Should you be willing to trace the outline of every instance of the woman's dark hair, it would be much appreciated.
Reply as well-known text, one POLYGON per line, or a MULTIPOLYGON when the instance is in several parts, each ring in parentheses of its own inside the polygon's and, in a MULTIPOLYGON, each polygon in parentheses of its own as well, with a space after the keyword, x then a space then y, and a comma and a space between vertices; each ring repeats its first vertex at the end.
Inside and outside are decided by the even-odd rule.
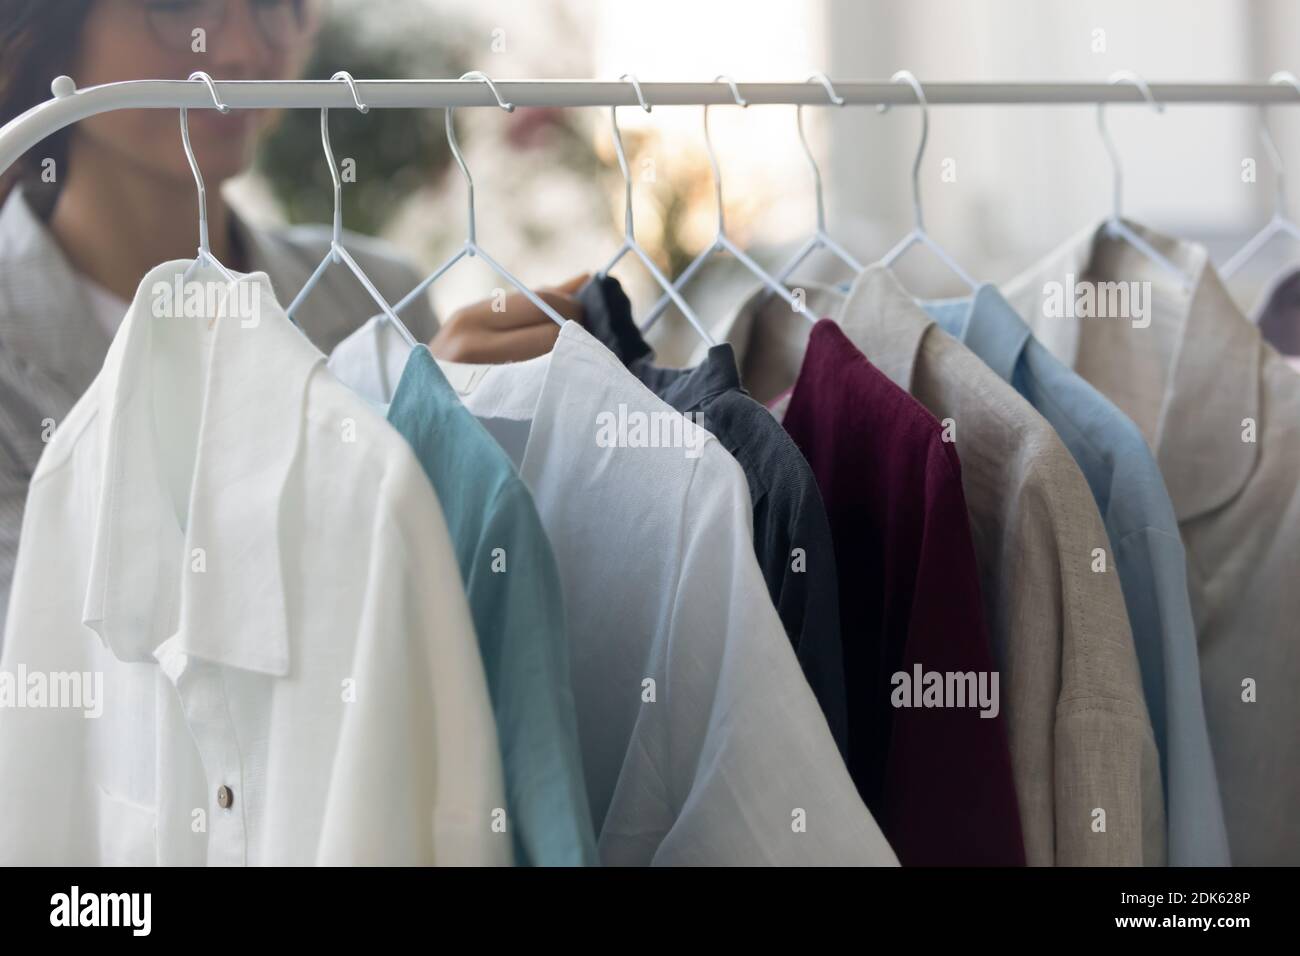
MULTIPOLYGON (((82 31, 93 0, 0 0, 0 125, 5 124, 30 108, 50 98, 50 83, 58 75, 71 73, 73 60, 78 51, 82 31)), ((0 199, 17 180, 38 174, 42 160, 53 157, 62 181, 68 155, 68 128, 50 136, 24 154, 9 172, 0 177, 0 199)))

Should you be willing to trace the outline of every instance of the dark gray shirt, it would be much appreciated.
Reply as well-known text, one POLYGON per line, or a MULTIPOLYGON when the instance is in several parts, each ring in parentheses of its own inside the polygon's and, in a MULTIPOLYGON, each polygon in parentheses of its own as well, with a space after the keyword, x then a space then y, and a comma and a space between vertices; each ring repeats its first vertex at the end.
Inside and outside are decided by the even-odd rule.
POLYGON ((847 752, 846 696, 840 631, 837 575, 831 533, 826 511, 809 464, 776 418, 743 389, 731 344, 714 346, 700 365, 692 369, 673 369, 653 365, 654 352, 642 337, 632 317, 630 302, 614 277, 593 278, 578 294, 585 311, 584 326, 612 351, 640 381, 680 412, 702 413, 702 424, 743 467, 752 499, 755 552, 771 598, 842 754, 847 752))

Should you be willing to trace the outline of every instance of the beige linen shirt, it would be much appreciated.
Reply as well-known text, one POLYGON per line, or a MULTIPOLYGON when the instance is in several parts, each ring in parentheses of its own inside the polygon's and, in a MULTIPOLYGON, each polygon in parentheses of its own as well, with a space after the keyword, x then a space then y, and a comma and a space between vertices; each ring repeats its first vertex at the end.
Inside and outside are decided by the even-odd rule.
MULTIPOLYGON (((1050 425, 1016 392, 963 345, 942 331, 884 267, 869 268, 841 306, 826 290, 808 289, 808 306, 820 315, 837 314, 844 331, 872 362, 943 421, 950 420, 960 459, 989 625, 999 663, 1028 862, 1033 865, 1164 865, 1166 856, 1164 808, 1157 750, 1142 694, 1139 671, 1120 584, 1111 558, 1105 528, 1085 479, 1050 425), (1094 548, 1106 551, 1106 572, 1093 572, 1094 548)), ((724 329, 741 357, 747 385, 760 400, 769 400, 795 381, 809 325, 780 301, 757 293, 724 329)))
MULTIPOLYGON (((1155 453, 1174 505, 1187 554, 1187 571, 1199 645, 1205 706, 1235 865, 1300 865, 1300 379, 1233 304, 1201 247, 1132 227, 1192 279, 1190 290, 1125 242, 1098 239, 1097 229, 1085 230, 1007 286, 1006 295, 1045 345, 1115 403, 1139 425, 1155 453), (1110 318, 1061 317, 1061 293, 1102 282, 1131 282, 1128 314, 1110 318)), ((1114 286, 1106 297, 1110 304, 1123 304, 1114 286)))

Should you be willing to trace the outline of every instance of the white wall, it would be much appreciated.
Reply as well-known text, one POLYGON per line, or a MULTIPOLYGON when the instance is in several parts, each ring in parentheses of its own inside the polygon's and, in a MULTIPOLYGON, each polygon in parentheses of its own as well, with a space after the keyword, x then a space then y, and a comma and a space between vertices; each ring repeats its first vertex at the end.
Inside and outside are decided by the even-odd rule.
MULTIPOLYGON (((1155 81, 1263 81, 1278 68, 1300 70, 1300 4, 1287 0, 804 0, 789 2, 665 0, 652 4, 588 1, 595 16, 594 61, 598 77, 635 69, 643 78, 735 76, 802 80, 819 69, 841 79, 882 79, 905 67, 924 81, 1100 81, 1123 69, 1155 81)), ((1111 209, 1112 174, 1090 106, 948 107, 931 110, 931 136, 922 173, 923 202, 929 231, 971 272, 986 279, 1004 280, 1111 209), (957 181, 940 181, 943 160, 956 161, 957 181)), ((1222 260, 1267 218, 1273 202, 1273 177, 1258 138, 1258 112, 1246 106, 1171 106, 1160 115, 1143 106, 1111 106, 1107 121, 1123 162, 1125 215, 1155 228, 1207 243, 1222 260), (1258 160, 1258 181, 1243 184, 1240 165, 1246 156, 1258 160)), ((916 109, 825 108, 808 111, 809 126, 826 178, 831 231, 865 260, 878 256, 911 226, 910 167, 920 130, 916 109)), ((814 216, 808 171, 797 145, 791 108, 714 111, 729 205, 738 191, 755 198, 750 236, 758 248, 791 244, 806 235, 814 216)), ((651 122, 683 149, 698 149, 698 123, 693 110, 659 110, 651 117, 628 116, 628 123, 651 122)), ((958 290, 921 250, 903 264, 905 279, 919 291, 935 294, 958 290)), ((1271 119, 1279 144, 1297 168, 1293 193, 1300 196, 1300 110, 1277 108, 1271 119)), ((1300 254, 1280 241, 1234 284, 1244 303, 1270 273, 1300 254)), ((809 274, 834 274, 835 262, 823 258, 809 274)))
MULTIPOLYGON (((1152 81, 1264 81, 1273 70, 1300 66, 1300 5, 1279 0, 1143 0, 909 0, 828 0, 830 69, 838 78, 883 77, 902 67, 912 70, 922 81, 1104 80, 1117 69, 1132 70, 1152 81), (1104 50, 1094 50, 1095 30, 1104 31, 1104 50)), ((931 110, 931 138, 923 170, 924 208, 929 229, 970 271, 991 279, 1005 279, 1074 232, 1101 218, 1111 206, 1111 170, 1099 138, 1093 107, 937 107, 931 110), (956 161, 957 182, 940 182, 940 163, 948 156, 956 161)), ((1164 231, 1210 242, 1215 250, 1230 250, 1265 217, 1272 201, 1272 179, 1260 148, 1254 109, 1228 106, 1171 106, 1161 116, 1139 105, 1110 107, 1107 121, 1123 161, 1125 215, 1164 231), (1241 183, 1241 159, 1247 155, 1260 159, 1260 181, 1252 186, 1241 183)), ((915 110, 898 109, 881 117, 866 109, 832 117, 833 189, 838 209, 885 222, 891 235, 905 232, 910 215, 908 169, 918 130, 915 110)), ((1281 147, 1300 164, 1299 111, 1278 109, 1274 124, 1281 147)), ((933 263, 917 251, 921 285, 934 280, 933 263)))

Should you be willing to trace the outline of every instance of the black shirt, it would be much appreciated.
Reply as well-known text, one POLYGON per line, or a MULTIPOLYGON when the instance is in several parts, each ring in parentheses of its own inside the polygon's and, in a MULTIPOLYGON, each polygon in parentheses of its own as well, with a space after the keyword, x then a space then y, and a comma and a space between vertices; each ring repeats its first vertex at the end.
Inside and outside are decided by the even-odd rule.
POLYGON ((673 369, 653 365, 654 352, 642 337, 632 317, 630 303, 616 278, 593 278, 578 294, 585 311, 584 325, 590 333, 608 347, 639 380, 680 413, 701 413, 703 425, 736 460, 746 475, 752 501, 754 549, 771 598, 841 753, 847 753, 846 695, 839 621, 838 587, 833 544, 826 510, 810 466, 777 419, 742 388, 732 346, 716 345, 695 369, 673 369))

